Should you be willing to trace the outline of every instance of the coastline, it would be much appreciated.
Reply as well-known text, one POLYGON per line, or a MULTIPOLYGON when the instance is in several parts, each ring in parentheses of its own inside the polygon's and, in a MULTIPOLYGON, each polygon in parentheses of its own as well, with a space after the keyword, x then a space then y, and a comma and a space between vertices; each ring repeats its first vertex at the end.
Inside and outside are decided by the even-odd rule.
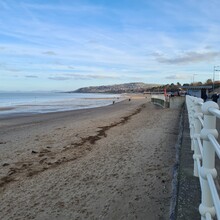
MULTIPOLYGON (((73 109, 63 109, 55 108, 51 111, 46 112, 42 112, 36 111, 37 112, 32 111, 28 112, 29 111, 17 112, 9 112, 5 113, 5 111, 15 110, 17 108, 15 107, 0 107, 0 121, 2 120, 6 120, 14 118, 27 117, 34 117, 34 116, 38 117, 38 115, 42 115, 44 117, 43 115, 47 115, 59 113, 63 113, 66 114, 66 112, 81 111, 88 109, 92 109, 101 108, 112 105, 114 103, 115 104, 126 101, 126 100, 131 99, 135 100, 138 99, 145 99, 149 101, 150 100, 150 96, 148 95, 143 95, 142 93, 138 93, 134 94, 135 93, 131 93, 129 94, 123 94, 119 97, 115 97, 95 98, 81 98, 84 100, 111 100, 111 102, 107 103, 107 104, 95 106, 81 107, 73 109)), ((32 107, 36 106, 40 107, 42 105, 36 105, 30 104, 28 105, 20 105, 17 107, 26 107, 28 110, 28 107, 32 107)), ((47 106, 50 106, 48 103, 47 106)), ((1 127, 1 123, 0 125, 1 127)))
POLYGON ((40 114, 52 112, 67 111, 79 109, 100 107, 108 105, 121 101, 126 98, 119 94, 97 94, 89 93, 91 94, 76 93, 72 94, 66 93, 62 93, 44 92, 40 93, 30 92, 31 93, 23 92, 18 93, 12 92, 0 93, 0 101, 1 99, 0 108, 0 118, 8 117, 16 115, 23 115, 40 114))
POLYGON ((116 219, 142 219, 145 215, 150 219, 169 218, 169 204, 171 193, 172 169, 175 162, 175 145, 177 138, 179 110, 161 109, 151 104, 148 99, 138 99, 127 100, 112 105, 96 108, 44 114, 7 119, 1 120, 0 131, 1 137, 0 141, 1 181, 0 194, 2 199, 0 203, 0 210, 4 219, 12 218, 25 219, 91 219, 95 218, 116 219))

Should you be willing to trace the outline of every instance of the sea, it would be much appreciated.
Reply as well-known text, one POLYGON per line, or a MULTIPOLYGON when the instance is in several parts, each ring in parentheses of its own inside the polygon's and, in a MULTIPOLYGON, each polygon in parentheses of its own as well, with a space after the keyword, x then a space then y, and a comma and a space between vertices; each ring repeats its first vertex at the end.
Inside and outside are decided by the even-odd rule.
POLYGON ((74 110, 81 109, 92 108, 110 105, 114 101, 115 103, 121 101, 121 95, 117 94, 107 94, 85 93, 73 93, 51 92, 0 92, 0 118, 7 116, 34 114, 46 113, 53 112, 74 110))

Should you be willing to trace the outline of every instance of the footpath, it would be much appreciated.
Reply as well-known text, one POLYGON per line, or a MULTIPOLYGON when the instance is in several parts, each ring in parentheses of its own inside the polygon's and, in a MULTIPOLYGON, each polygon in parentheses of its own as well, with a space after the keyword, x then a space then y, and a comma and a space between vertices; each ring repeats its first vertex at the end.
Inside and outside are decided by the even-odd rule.
POLYGON ((200 202, 201 194, 199 182, 199 178, 193 176, 193 169, 194 165, 193 156, 193 151, 191 151, 191 144, 189 127, 187 110, 185 105, 183 112, 183 129, 182 142, 179 151, 179 165, 178 178, 177 195, 176 212, 175 220, 187 220, 191 219, 196 220, 200 220, 201 218, 198 210, 200 202))

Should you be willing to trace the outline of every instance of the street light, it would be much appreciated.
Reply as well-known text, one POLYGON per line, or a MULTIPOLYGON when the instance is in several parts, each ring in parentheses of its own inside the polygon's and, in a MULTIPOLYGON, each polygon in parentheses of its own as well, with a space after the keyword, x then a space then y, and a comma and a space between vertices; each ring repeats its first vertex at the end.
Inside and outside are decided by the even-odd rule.
POLYGON ((194 79, 196 75, 199 75, 197 74, 193 74, 193 85, 194 83, 194 79))
POLYGON ((220 66, 214 66, 213 73, 213 90, 214 92, 214 88, 215 76, 215 72, 219 72, 220 70, 220 66))

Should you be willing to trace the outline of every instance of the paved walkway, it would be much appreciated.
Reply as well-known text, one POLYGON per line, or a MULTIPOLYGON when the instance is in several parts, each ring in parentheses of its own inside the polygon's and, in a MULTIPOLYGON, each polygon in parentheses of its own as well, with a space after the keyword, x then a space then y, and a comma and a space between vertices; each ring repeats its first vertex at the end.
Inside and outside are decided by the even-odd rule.
POLYGON ((184 108, 183 117, 183 134, 182 145, 180 148, 180 156, 179 161, 180 159, 179 174, 179 179, 178 194, 176 212, 176 219, 179 220, 187 220, 191 219, 196 220, 201 218, 198 209, 200 202, 200 189, 199 180, 198 178, 193 176, 193 152, 190 147, 191 145, 188 120, 187 110, 185 109, 184 108))

